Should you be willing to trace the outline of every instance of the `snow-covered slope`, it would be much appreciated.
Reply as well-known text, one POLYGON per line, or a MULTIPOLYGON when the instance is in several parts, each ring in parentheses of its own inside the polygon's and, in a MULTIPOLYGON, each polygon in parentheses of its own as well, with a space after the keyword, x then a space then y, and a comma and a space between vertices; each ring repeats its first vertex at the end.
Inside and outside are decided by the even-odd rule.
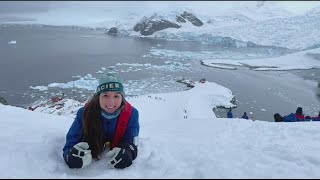
POLYGON ((247 120, 241 119, 232 119, 216 118, 210 107, 220 104, 229 105, 230 92, 226 89, 213 83, 205 82, 188 91, 164 94, 151 94, 147 96, 132 97, 127 100, 139 110, 140 131, 139 138, 139 153, 137 158, 130 167, 120 171, 107 168, 104 158, 91 164, 83 169, 73 170, 69 169, 62 158, 62 151, 65 141, 65 136, 74 118, 31 111, 16 107, 0 105, 1 133, 0 131, 1 150, 0 157, 5 163, 0 164, 1 178, 131 178, 315 178, 320 176, 319 168, 320 164, 320 143, 318 139, 320 135, 318 122, 279 123, 247 120))
MULTIPOLYGON (((205 115, 216 117, 212 111, 213 108, 219 107, 223 107, 227 108, 236 106, 231 102, 235 99, 231 91, 228 89, 215 83, 210 82, 204 83, 194 82, 190 84, 196 87, 189 90, 180 92, 159 94, 152 95, 161 101, 166 101, 165 104, 176 103, 170 99, 178 100, 179 104, 183 104, 185 110, 192 114, 205 115), (204 108, 201 111, 197 110, 197 113, 193 113, 194 110, 191 108, 194 104, 198 104, 204 108), (177 96, 181 97, 178 99, 175 97, 177 96), (211 91, 207 90, 211 89, 211 91), (201 102, 201 104, 198 103, 201 102)), ((51 114, 75 117, 76 111, 79 107, 84 105, 84 103, 69 99, 63 99, 57 102, 47 101, 41 100, 35 103, 31 106, 34 110, 32 111, 42 112, 51 114)), ((135 96, 129 96, 125 99, 135 102, 135 96)), ((150 98, 149 95, 143 95, 138 99, 144 99, 148 100, 150 98)), ((169 114, 174 114, 176 111, 176 109, 171 109, 169 114)), ((136 106, 141 106, 137 102, 136 106)), ((183 109, 178 110, 183 112, 183 109)))
POLYGON ((201 62, 205 65, 215 67, 222 64, 226 67, 223 68, 230 68, 236 66, 245 66, 257 71, 262 70, 262 71, 267 70, 277 70, 275 71, 284 70, 298 70, 305 69, 320 68, 320 48, 308 50, 290 54, 288 55, 273 58, 255 59, 238 60, 232 59, 218 59, 202 60, 201 62), (232 66, 226 66, 230 64, 232 66))
POLYGON ((270 19, 283 18, 289 17, 295 15, 277 4, 277 2, 267 1, 261 1, 255 2, 257 1, 242 2, 240 1, 238 6, 230 8, 223 13, 224 15, 243 16, 247 17, 256 21, 261 21, 270 19))

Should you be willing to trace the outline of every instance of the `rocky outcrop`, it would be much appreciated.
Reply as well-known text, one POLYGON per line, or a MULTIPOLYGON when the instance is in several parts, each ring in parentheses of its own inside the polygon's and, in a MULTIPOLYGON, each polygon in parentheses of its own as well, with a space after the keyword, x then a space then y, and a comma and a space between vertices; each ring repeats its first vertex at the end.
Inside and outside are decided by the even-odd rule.
POLYGON ((0 104, 7 105, 8 105, 8 103, 4 98, 0 96, 0 104))
POLYGON ((149 23, 141 32, 140 30, 141 35, 145 35, 145 36, 153 34, 154 32, 162 30, 168 28, 180 28, 181 26, 177 24, 171 22, 167 20, 162 20, 158 21, 153 21, 149 22, 149 23))
POLYGON ((201 21, 194 15, 185 11, 182 15, 181 13, 181 17, 188 20, 190 22, 195 26, 202 26, 203 24, 203 22, 201 21))
POLYGON ((153 33, 164 29, 171 28, 179 28, 182 26, 178 24, 181 23, 185 23, 188 21, 192 23, 193 25, 197 26, 201 26, 204 24, 199 19, 192 14, 187 12, 184 12, 184 13, 175 17, 176 22, 172 22, 166 19, 166 18, 155 13, 150 17, 144 17, 134 26, 133 30, 137 32, 140 32, 141 35, 143 35, 147 36, 153 34, 153 33))
POLYGON ((173 23, 167 20, 163 19, 156 14, 155 14, 149 18, 145 17, 138 23, 134 26, 134 31, 138 32, 139 30, 141 35, 145 35, 145 36, 153 34, 154 32, 162 30, 168 28, 180 28, 181 26, 175 23, 173 23))
POLYGON ((110 28, 108 32, 107 33, 107 34, 115 36, 117 36, 119 31, 118 32, 118 28, 114 27, 113 27, 111 28, 110 28))
POLYGON ((140 20, 141 21, 137 23, 134 27, 134 31, 139 32, 137 31, 142 31, 147 25, 155 16, 156 14, 150 17, 151 18, 145 17, 144 17, 140 20))
POLYGON ((179 15, 176 16, 176 21, 180 23, 186 23, 186 20, 182 17, 179 15))

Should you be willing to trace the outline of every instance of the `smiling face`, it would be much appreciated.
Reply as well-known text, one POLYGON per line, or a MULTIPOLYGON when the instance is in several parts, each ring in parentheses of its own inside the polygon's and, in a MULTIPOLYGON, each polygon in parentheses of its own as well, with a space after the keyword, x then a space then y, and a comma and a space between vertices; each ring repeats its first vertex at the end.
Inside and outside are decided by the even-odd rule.
POLYGON ((99 99, 100 107, 106 111, 108 113, 112 113, 116 111, 121 106, 122 98, 123 98, 120 92, 104 92, 99 95, 99 99))

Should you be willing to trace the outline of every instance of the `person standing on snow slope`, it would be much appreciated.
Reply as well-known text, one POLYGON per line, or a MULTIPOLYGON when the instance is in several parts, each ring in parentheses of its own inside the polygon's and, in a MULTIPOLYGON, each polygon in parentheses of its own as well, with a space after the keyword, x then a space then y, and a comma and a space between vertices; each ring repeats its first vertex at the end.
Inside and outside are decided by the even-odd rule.
POLYGON ((233 118, 232 109, 230 106, 228 113, 227 114, 227 118, 233 118))
POLYGON ((245 111, 241 118, 244 119, 249 119, 246 113, 245 111))
POLYGON ((122 169, 130 166, 137 156, 138 151, 137 146, 138 146, 139 124, 139 114, 137 109, 132 106, 125 100, 125 96, 122 78, 114 74, 108 74, 99 79, 99 84, 94 95, 86 105, 78 110, 76 117, 66 136, 66 143, 63 149, 63 156, 66 163, 70 168, 83 168, 89 165, 92 161, 92 159, 101 160, 103 152, 107 152, 105 156, 106 158, 106 166, 110 168, 115 168, 122 169))

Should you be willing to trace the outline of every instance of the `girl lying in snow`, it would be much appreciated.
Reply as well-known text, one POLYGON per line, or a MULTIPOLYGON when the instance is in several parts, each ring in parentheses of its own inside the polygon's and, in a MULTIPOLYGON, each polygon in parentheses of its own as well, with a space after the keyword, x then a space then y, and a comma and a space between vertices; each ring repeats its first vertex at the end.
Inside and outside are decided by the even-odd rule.
POLYGON ((291 122, 308 121, 320 121, 320 111, 318 117, 313 117, 307 116, 305 117, 302 112, 302 108, 300 107, 298 107, 295 114, 293 113, 292 113, 288 115, 283 117, 278 113, 274 114, 274 118, 275 122, 291 122))
POLYGON ((100 79, 96 92, 89 102, 78 110, 76 117, 66 136, 66 143, 63 149, 63 156, 66 163, 70 168, 82 168, 88 165, 92 162, 92 158, 98 160, 102 158, 102 153, 106 151, 106 166, 110 168, 124 168, 129 167, 137 156, 138 148, 137 150, 139 129, 139 115, 137 109, 132 106, 125 100, 125 96, 122 78, 113 74, 108 74, 100 79))

